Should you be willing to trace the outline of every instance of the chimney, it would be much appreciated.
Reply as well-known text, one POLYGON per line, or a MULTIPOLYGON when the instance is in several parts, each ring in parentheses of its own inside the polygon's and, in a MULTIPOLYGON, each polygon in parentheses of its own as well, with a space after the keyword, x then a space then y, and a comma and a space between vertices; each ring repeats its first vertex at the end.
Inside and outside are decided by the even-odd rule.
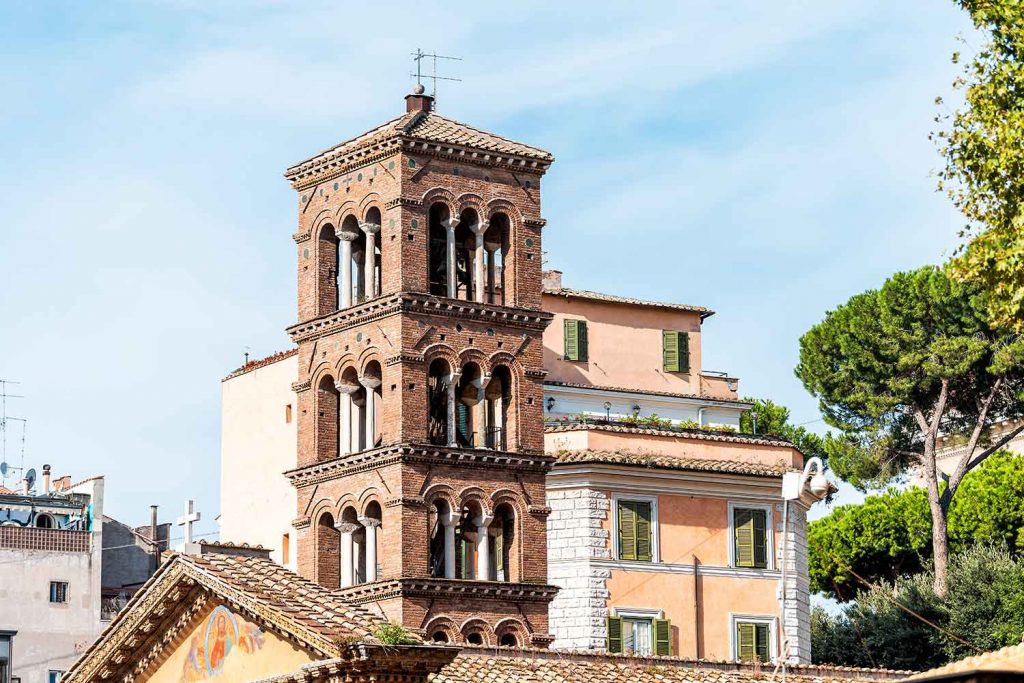
POLYGON ((542 272, 542 289, 546 291, 551 290, 558 290, 562 289, 562 271, 556 270, 551 270, 542 272))
POLYGON ((43 491, 44 495, 50 495, 51 468, 49 464, 44 464, 42 469, 43 473, 43 491))
POLYGON ((153 556, 151 564, 151 575, 160 567, 161 545, 158 536, 159 527, 158 526, 158 505, 151 505, 150 524, 150 534, 151 548, 153 556))
POLYGON ((433 97, 424 94, 426 90, 422 84, 417 84, 414 89, 413 93, 405 97, 407 108, 407 112, 419 111, 426 112, 432 111, 433 107, 433 97))

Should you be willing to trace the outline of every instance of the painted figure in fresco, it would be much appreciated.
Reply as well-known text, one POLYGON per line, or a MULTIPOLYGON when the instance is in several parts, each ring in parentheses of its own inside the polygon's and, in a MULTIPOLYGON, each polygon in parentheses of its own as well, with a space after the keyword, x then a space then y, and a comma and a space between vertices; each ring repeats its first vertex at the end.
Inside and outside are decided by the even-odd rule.
POLYGON ((256 626, 239 619, 224 606, 218 606, 199 627, 191 640, 189 652, 183 665, 182 677, 183 683, 193 683, 207 678, 219 676, 223 670, 225 662, 236 643, 245 655, 252 654, 263 647, 263 631, 256 626))

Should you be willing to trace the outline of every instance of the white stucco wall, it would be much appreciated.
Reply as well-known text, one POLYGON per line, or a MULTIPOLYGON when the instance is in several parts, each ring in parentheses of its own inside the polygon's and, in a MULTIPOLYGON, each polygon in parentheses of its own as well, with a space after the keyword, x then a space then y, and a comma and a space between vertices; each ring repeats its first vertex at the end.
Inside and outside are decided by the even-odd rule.
POLYGON ((221 504, 220 519, 220 540, 235 543, 259 544, 272 550, 272 559, 292 569, 296 569, 296 534, 290 523, 297 515, 296 491, 282 473, 296 466, 298 410, 291 386, 298 376, 297 357, 294 355, 222 382, 221 504), (284 534, 289 534, 290 546, 288 561, 283 562, 282 547, 284 534), (292 422, 286 422, 286 407, 292 405, 292 422))

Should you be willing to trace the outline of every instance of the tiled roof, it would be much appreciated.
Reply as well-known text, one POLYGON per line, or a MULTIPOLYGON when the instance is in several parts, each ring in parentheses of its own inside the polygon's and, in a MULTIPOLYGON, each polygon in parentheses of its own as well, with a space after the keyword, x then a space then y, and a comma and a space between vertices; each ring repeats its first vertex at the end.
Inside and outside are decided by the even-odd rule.
POLYGON ((673 428, 668 429, 642 425, 630 426, 619 424, 603 424, 595 422, 581 423, 573 421, 565 424, 554 424, 550 423, 545 425, 545 433, 550 433, 591 430, 673 437, 677 438, 738 443, 756 445, 778 446, 796 448, 794 444, 782 438, 768 435, 759 435, 719 432, 695 429, 673 428))
POLYGON ((353 638, 373 640, 372 631, 385 621, 362 608, 345 602, 332 591, 303 578, 268 559, 248 556, 210 554, 206 555, 176 555, 172 561, 189 565, 197 571, 238 591, 270 610, 285 614, 295 624, 329 641, 353 638))
POLYGON ((911 681, 923 681, 943 679, 959 674, 969 674, 975 672, 1000 672, 1020 674, 1024 679, 1024 643, 966 658, 910 677, 904 680, 911 681))
POLYGON ((362 134, 332 147, 287 169, 285 176, 293 180, 312 169, 324 164, 342 160, 360 151, 393 139, 449 145, 462 148, 467 148, 497 155, 510 155, 550 163, 554 157, 547 151, 483 131, 433 112, 412 111, 408 112, 362 134))
POLYGON ((546 380, 545 385, 613 392, 692 399, 735 404, 739 407, 748 406, 754 406, 751 402, 739 399, 715 397, 697 394, 634 389, 622 387, 616 387, 550 380, 546 380))
POLYGON ((280 361, 298 354, 298 348, 291 349, 278 352, 264 358, 250 361, 233 371, 221 381, 224 381, 280 361))
POLYGON ((705 307, 678 303, 661 302, 601 293, 585 290, 574 289, 562 287, 554 288, 545 286, 543 293, 548 295, 580 298, 596 301, 679 310, 699 313, 703 319, 710 316, 715 312, 705 307))
MULTIPOLYGON (((581 653, 564 653, 530 650, 488 650, 464 647, 460 654, 440 672, 429 677, 430 683, 467 683, 481 681, 489 683, 566 683, 584 681, 591 683, 748 683, 781 679, 770 664, 759 669, 749 664, 687 660, 670 657, 636 657, 581 653)), ((793 683, 845 683, 875 680, 893 680, 908 672, 898 672, 840 667, 798 666, 788 668, 787 680, 793 683)))
POLYGON ((554 456, 558 464, 568 464, 587 463, 621 465, 660 469, 700 471, 771 477, 777 477, 793 469, 782 462, 775 465, 727 460, 700 459, 654 453, 584 450, 556 452, 554 456))

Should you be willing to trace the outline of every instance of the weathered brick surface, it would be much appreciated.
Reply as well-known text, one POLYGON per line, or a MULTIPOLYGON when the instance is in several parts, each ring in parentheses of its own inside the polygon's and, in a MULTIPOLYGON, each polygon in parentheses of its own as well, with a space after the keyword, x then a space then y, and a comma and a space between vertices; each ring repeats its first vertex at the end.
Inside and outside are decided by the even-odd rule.
MULTIPOLYGON (((457 510, 470 501, 488 513, 504 503, 515 511, 509 580, 540 584, 547 581, 546 515, 544 481, 549 462, 535 455, 543 452, 543 383, 542 332, 551 317, 541 312, 541 253, 540 176, 535 170, 508 168, 492 160, 455 158, 440 149, 413 153, 405 148, 315 185, 298 187, 298 324, 290 329, 299 351, 297 386, 298 468, 317 475, 298 476, 297 545, 299 573, 326 585, 338 586, 338 536, 331 524, 380 506, 378 563, 382 580, 428 577, 432 503, 441 498, 457 510), (439 357, 458 368, 473 362, 487 375, 504 366, 510 373, 512 399, 506 414, 507 455, 482 463, 476 454, 428 444, 428 368, 439 357), (502 212, 510 221, 505 241, 503 306, 481 305, 428 294, 430 207, 442 202, 452 217, 472 208, 485 221, 502 212), (332 235, 365 221, 380 221, 381 295, 338 314, 337 259, 341 248, 332 235), (370 364, 379 365, 381 380, 378 414, 382 444, 372 457, 339 456, 338 396, 333 383, 365 374, 370 364), (397 444, 425 447, 396 451, 397 444)), ((429 598, 399 595, 377 602, 387 615, 414 629, 445 623, 458 642, 473 630, 487 643, 496 643, 504 633, 515 631, 519 644, 547 644, 547 600, 468 599, 442 594, 429 598)))

